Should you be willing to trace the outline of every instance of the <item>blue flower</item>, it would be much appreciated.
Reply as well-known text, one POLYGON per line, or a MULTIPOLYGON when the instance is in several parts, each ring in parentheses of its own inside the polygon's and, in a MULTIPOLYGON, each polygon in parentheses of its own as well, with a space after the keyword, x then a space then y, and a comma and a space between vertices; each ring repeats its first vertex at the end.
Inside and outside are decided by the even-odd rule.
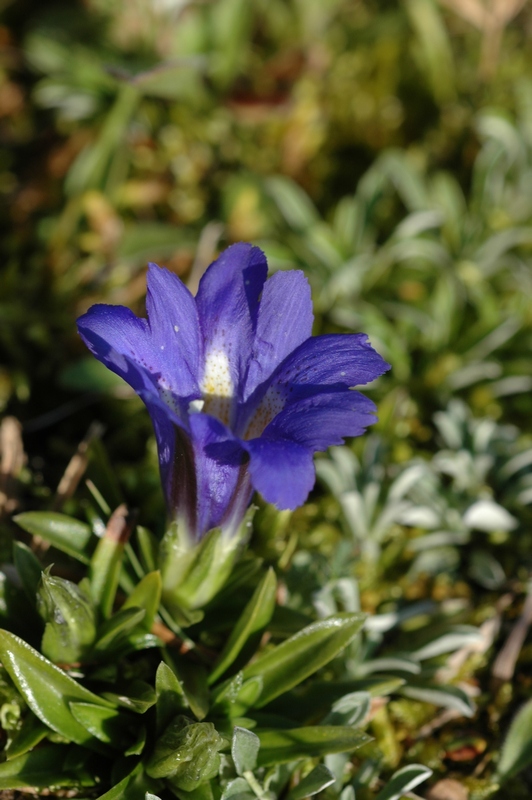
POLYGON ((343 442, 343 437, 360 435, 375 419, 373 402, 350 388, 370 382, 390 367, 372 348, 364 334, 333 334, 311 337, 313 318, 310 290, 302 271, 278 272, 267 280, 267 260, 260 249, 241 242, 225 250, 204 274, 195 299, 175 274, 151 264, 148 271, 147 319, 139 318, 122 306, 95 305, 77 321, 80 334, 94 356, 129 383, 146 404, 155 429, 162 481, 170 516, 182 526, 192 541, 199 541, 207 531, 218 527, 232 535, 240 526, 254 490, 280 509, 294 509, 305 501, 315 481, 313 453, 343 442))

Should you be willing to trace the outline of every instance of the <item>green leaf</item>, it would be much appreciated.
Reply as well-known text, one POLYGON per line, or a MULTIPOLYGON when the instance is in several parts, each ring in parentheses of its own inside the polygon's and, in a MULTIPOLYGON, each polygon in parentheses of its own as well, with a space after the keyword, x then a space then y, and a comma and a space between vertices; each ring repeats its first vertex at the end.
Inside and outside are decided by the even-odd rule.
POLYGON ((323 764, 319 764, 289 792, 287 800, 303 800, 303 798, 315 795, 335 783, 335 778, 331 771, 323 764))
MULTIPOLYGON (((198 610, 207 604, 216 595, 227 579, 238 555, 241 535, 237 534, 229 539, 223 535, 219 528, 209 531, 197 545, 191 546, 177 525, 173 524, 166 532, 162 541, 160 551, 160 559, 163 583, 163 599, 166 606, 175 614, 185 613, 198 610)), ((254 512, 253 506, 247 513, 240 527, 243 536, 249 525, 249 518, 254 512)))
POLYGON ((26 712, 22 725, 10 742, 5 751, 6 759, 9 761, 22 755, 31 750, 49 733, 49 729, 31 712, 26 712))
POLYGON ((120 260, 141 264, 148 259, 167 258, 179 248, 196 244, 184 230, 173 225, 157 222, 136 222, 126 228, 117 253, 120 260))
POLYGON ((100 705, 106 708, 113 708, 112 704, 87 690, 18 637, 4 630, 0 630, 0 660, 28 705, 37 717, 50 728, 71 741, 99 750, 101 746, 75 718, 70 709, 70 702, 76 701, 100 705))
POLYGON ((188 705, 186 701, 184 691, 182 686, 174 671, 165 663, 161 662, 157 670, 156 677, 156 689, 157 701, 156 705, 157 725, 157 730, 160 732, 169 722, 174 717, 188 705))
POLYGON ((307 626, 302 631, 276 647, 259 656, 254 662, 243 670, 243 679, 260 676, 263 682, 262 691, 256 707, 261 707, 298 684, 336 657, 344 648, 350 644, 363 625, 365 618, 365 614, 340 614, 307 626))
POLYGON ((226 785, 221 797, 221 800, 229 800, 229 798, 233 798, 235 800, 255 800, 256 796, 251 790, 249 784, 244 778, 239 777, 232 780, 226 785))
POLYGON ((431 776, 432 770, 426 766, 415 764, 410 764, 396 772, 384 788, 380 791, 374 800, 398 800, 431 776))
POLYGON ((54 745, 36 749, 0 764, 0 790, 41 788, 46 789, 52 786, 78 786, 82 783, 87 785, 86 776, 70 774, 64 770, 64 761, 69 749, 61 745, 54 745))
POLYGON ((99 630, 99 637, 94 648, 95 653, 108 654, 118 650, 127 644, 128 636, 143 620, 146 613, 144 609, 134 608, 122 609, 109 619, 105 621, 99 630))
POLYGON ((135 535, 137 539, 141 562, 143 567, 147 573, 157 570, 159 543, 155 536, 147 529, 142 526, 137 526, 135 535))
MULTIPOLYGON (((111 517, 105 534, 99 541, 90 560, 89 569, 89 578, 91 589, 91 595, 95 604, 100 610, 105 619, 111 615, 119 583, 124 555, 125 543, 122 532, 118 537, 108 530, 114 518, 125 520, 127 512, 124 506, 124 514, 118 513, 123 510, 119 507, 111 517)), ((124 529, 127 534, 127 521, 124 529)))
POLYGON ((15 522, 24 530, 35 536, 39 536, 63 552, 85 564, 89 563, 92 551, 91 542, 93 535, 90 527, 86 524, 60 513, 54 512, 25 512, 14 517, 15 522))
POLYGON ((143 714, 156 703, 156 693, 151 685, 139 679, 135 679, 129 684, 118 694, 105 691, 104 696, 114 704, 121 706, 139 714, 143 714))
POLYGON ((323 721, 323 724, 334 725, 350 725, 355 726, 361 723, 367 715, 370 709, 371 697, 368 692, 354 692, 345 695, 334 703, 330 712, 323 721))
POLYGON ((34 554, 29 547, 21 542, 15 541, 13 545, 13 559, 24 590, 31 604, 34 604, 37 591, 41 578, 42 566, 34 554))
POLYGON ((319 215, 310 198, 298 184, 286 177, 275 176, 268 178, 265 182, 266 191, 271 196, 285 220, 294 230, 301 231, 309 230, 319 222, 319 215))
POLYGON ((277 583, 274 571, 270 568, 259 584, 232 631, 223 649, 215 666, 208 679, 209 685, 214 682, 231 666, 250 638, 259 636, 271 619, 275 606, 275 596, 277 583))
POLYGON ((202 720, 208 713, 210 701, 206 672, 205 668, 200 664, 191 662, 187 659, 178 656, 174 657, 167 652, 165 658, 171 663, 183 689, 187 703, 198 720, 202 720))
POLYGON ((270 710, 276 713, 283 713, 284 709, 289 707, 291 717, 305 723, 311 716, 314 720, 316 715, 329 713, 332 704, 340 700, 344 696, 353 692, 368 692, 371 697, 387 696, 397 691, 406 684, 404 679, 386 676, 377 676, 373 677, 350 681, 334 682, 314 681, 303 689, 290 692, 272 703, 270 710))
POLYGON ((196 723, 183 716, 179 716, 172 720, 156 743, 153 753, 146 765, 146 771, 151 777, 172 779, 173 785, 184 791, 192 791, 202 783, 216 776, 220 765, 219 751, 225 743, 212 723, 196 723))
POLYGON ((423 686, 408 685, 401 688, 398 692, 406 697, 443 707, 456 710, 461 714, 468 718, 473 716, 475 711, 475 707, 472 701, 464 691, 454 686, 443 686, 445 687, 427 685, 423 686))
POLYGON ((246 772, 254 770, 257 762, 257 757, 260 746, 260 741, 257 735, 253 732, 238 726, 234 727, 231 748, 231 753, 235 766, 237 774, 241 776, 246 772))
POLYGON ((96 624, 95 611, 90 597, 83 587, 61 578, 53 576, 46 569, 43 573, 37 595, 37 609, 46 624, 42 642, 42 653, 53 662, 67 664, 84 660, 90 651, 96 635, 96 624))
POLYGON ((349 752, 370 742, 372 738, 363 732, 348 726, 312 726, 288 730, 276 730, 259 732, 261 746, 258 757, 258 766, 268 766, 308 757, 319 757, 331 753, 349 752))
POLYGON ((70 702, 70 709, 75 719, 88 731, 99 740, 116 748, 123 750, 125 744, 128 739, 127 732, 128 718, 122 713, 112 708, 106 708, 102 706, 84 702, 70 702))
POLYGON ((497 774, 501 783, 516 775, 532 763, 532 700, 529 700, 519 711, 513 720, 503 745, 497 769, 497 774))
POLYGON ((142 579, 129 596, 122 606, 122 610, 133 607, 140 608, 145 610, 145 616, 142 622, 142 627, 150 631, 158 611, 161 597, 162 587, 161 575, 159 571, 153 571, 148 574, 142 579))
POLYGON ((242 677, 242 672, 240 672, 232 678, 226 681, 214 690, 212 697, 212 705, 218 709, 223 709, 223 713, 232 718, 237 718, 245 714, 248 709, 255 706, 262 690, 263 682, 260 676, 255 677, 243 682, 242 677))
POLYGON ((97 800, 145 800, 149 793, 161 790, 162 786, 161 782, 149 778, 144 771, 142 763, 138 763, 133 771, 103 795, 101 795, 97 800))

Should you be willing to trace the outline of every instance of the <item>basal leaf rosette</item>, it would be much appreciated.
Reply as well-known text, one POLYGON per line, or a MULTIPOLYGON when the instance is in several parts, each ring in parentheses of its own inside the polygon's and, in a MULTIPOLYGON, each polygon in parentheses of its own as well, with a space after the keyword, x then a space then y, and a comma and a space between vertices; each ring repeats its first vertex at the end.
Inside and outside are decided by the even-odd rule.
POLYGON ((246 517, 254 489, 279 509, 294 509, 305 501, 315 482, 314 453, 343 442, 345 436, 359 436, 375 419, 373 402, 352 388, 373 381, 390 367, 361 334, 332 334, 312 337, 313 312, 309 285, 302 271, 279 272, 267 279, 267 261, 261 249, 241 242, 228 248, 205 272, 195 298, 176 275, 150 263, 147 280, 146 319, 121 306, 95 305, 78 320, 79 332, 94 356, 131 385, 148 407, 156 435, 161 477, 171 524, 161 546, 164 602, 194 609, 206 604, 225 581, 248 528, 246 517))

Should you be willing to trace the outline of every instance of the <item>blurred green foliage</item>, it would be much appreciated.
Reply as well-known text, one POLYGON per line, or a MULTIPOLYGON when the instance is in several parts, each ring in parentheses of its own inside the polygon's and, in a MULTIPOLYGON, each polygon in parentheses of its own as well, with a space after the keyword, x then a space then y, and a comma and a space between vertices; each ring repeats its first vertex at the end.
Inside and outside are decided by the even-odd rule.
MULTIPOLYGON (((20 419, 27 460, 16 460, 0 514, 1 561, 11 562, 11 543, 20 536, 7 516, 19 505, 41 560, 18 541, 14 560, 23 589, 12 580, 11 563, 0 573, 0 611, 5 625, 57 663, 98 656, 82 677, 98 692, 117 677, 101 671, 102 652, 124 659, 128 679, 154 677, 154 658, 139 651, 156 645, 133 611, 139 598, 117 614, 116 630, 96 618, 83 577, 112 509, 124 500, 141 510, 140 526, 126 555, 118 590, 129 597, 155 568, 153 555, 164 521, 154 442, 142 404, 84 353, 73 320, 93 302, 122 303, 142 313, 147 259, 166 265, 194 286, 219 248, 232 241, 252 240, 266 249, 272 269, 303 268, 311 281, 316 309, 316 332, 365 330, 394 369, 371 389, 380 417, 375 434, 318 459, 319 482, 311 503, 291 516, 260 507, 252 551, 277 568, 282 590, 268 633, 280 642, 314 620, 341 613, 372 612, 365 633, 311 683, 270 704, 267 711, 280 716, 288 695, 295 723, 309 722, 308 705, 327 726, 360 724, 372 702, 369 729, 376 740, 358 760, 335 752, 324 757, 328 775, 315 774, 308 758, 299 774, 270 771, 261 785, 243 784, 237 741, 223 795, 305 791, 344 800, 397 797, 429 774, 417 761, 457 784, 473 800, 494 795, 528 799, 530 752, 530 638, 512 661, 503 645, 516 628, 527 628, 526 597, 531 574, 532 420, 532 64, 530 3, 430 0, 81 0, 71 3, 0 2, 0 182, 2 266, 0 270, 0 414, 20 419), (60 479, 76 450, 81 472, 60 479), (64 604, 68 638, 53 611, 64 604), (61 526, 53 515, 61 511, 79 518, 61 526), (43 572, 56 559, 66 576, 43 572), (87 620, 80 632, 76 619, 81 607, 87 620)), ((0 673, 0 719, 8 751, 16 734, 31 745, 18 751, 22 785, 42 785, 43 761, 68 784, 92 792, 93 760, 29 747, 66 733, 46 734, 4 672, 0 673)), ((213 608, 190 631, 197 644, 225 653, 220 611, 213 608)), ((67 724, 102 731, 107 725, 92 708, 78 708, 67 724)), ((141 773, 115 774, 142 795, 159 787, 141 773)), ((242 602, 230 585, 222 602, 228 614, 241 613, 242 602)), ((244 568, 239 585, 250 599, 258 574, 244 568)), ((167 735, 181 740, 192 723, 183 719, 167 735)), ((148 708, 132 689, 130 699, 139 714, 148 708)), ((173 793, 196 791, 187 775, 173 793)), ((261 753, 287 746, 280 740, 262 743, 261 753)))

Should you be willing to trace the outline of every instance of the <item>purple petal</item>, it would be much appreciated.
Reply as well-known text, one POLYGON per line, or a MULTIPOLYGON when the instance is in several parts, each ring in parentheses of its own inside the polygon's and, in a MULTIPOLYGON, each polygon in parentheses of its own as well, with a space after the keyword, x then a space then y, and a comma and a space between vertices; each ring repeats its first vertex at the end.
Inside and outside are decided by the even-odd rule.
POLYGON ((368 383, 382 374, 391 367, 371 346, 365 334, 327 334, 308 339, 286 358, 272 377, 271 386, 282 390, 293 400, 322 392, 332 388, 345 389, 368 383))
POLYGON ((180 519, 184 524, 186 529, 194 535, 197 530, 197 484, 194 460, 194 453, 190 438, 169 408, 158 399, 143 393, 142 398, 146 404, 153 424, 157 445, 161 480, 170 519, 180 519))
POLYGON ((225 426, 216 419, 206 414, 198 413, 190 416, 191 439, 194 451, 195 471, 197 483, 197 530, 199 537, 211 529, 223 525, 224 529, 236 527, 240 522, 251 499, 252 490, 246 468, 247 455, 225 426))
POLYGON ((343 444, 344 437, 361 435, 368 425, 376 423, 375 413, 376 407, 370 399, 355 391, 347 390, 308 397, 286 406, 265 429, 264 437, 280 437, 291 440, 312 449, 313 452, 326 450, 329 446, 343 444))
POLYGON ((163 387, 182 397, 197 396, 199 392, 198 383, 199 364, 202 359, 202 345, 197 311, 194 298, 179 278, 167 269, 150 263, 147 278, 147 293, 146 304, 153 351, 157 359, 163 387))
POLYGON ((281 509, 294 509, 303 504, 315 482, 315 474, 312 453, 308 448, 290 441, 269 439, 263 437, 242 443, 250 456, 248 468, 254 488, 260 492, 264 499, 281 509))
POLYGON ((203 333, 206 364, 204 380, 206 394, 228 396, 240 396, 252 350, 253 339, 257 320, 259 297, 267 276, 267 261, 260 249, 249 244, 240 243, 227 248, 207 270, 201 279, 196 300, 201 329, 203 333))
POLYGON ((199 395, 198 380, 201 341, 194 299, 176 275, 151 264, 148 275, 147 309, 150 320, 138 318, 128 309, 122 306, 96 305, 78 320, 78 329, 83 339, 93 354, 107 366, 122 377, 137 391, 156 385, 158 391, 171 393, 177 397, 189 399, 199 395))
POLYGON ((80 336, 96 358, 121 377, 137 392, 144 390, 156 391, 156 377, 159 364, 154 361, 147 320, 137 318, 127 307, 98 304, 91 307, 88 312, 79 318, 77 322, 80 336))
POLYGON ((248 398, 258 386, 270 377, 273 372, 288 355, 311 336, 313 320, 312 303, 309 283, 302 271, 278 272, 266 281, 261 299, 252 356, 246 381, 244 400, 248 398))

